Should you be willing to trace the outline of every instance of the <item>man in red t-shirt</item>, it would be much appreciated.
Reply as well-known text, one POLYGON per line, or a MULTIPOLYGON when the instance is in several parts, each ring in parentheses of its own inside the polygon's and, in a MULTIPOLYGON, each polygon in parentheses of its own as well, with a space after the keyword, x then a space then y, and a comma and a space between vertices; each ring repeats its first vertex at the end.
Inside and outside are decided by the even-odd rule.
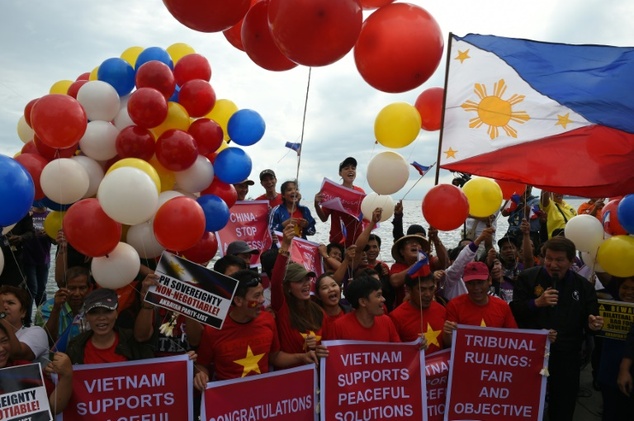
POLYGON ((399 334, 401 341, 410 343, 423 335, 428 345, 427 354, 443 349, 443 327, 446 316, 446 309, 434 299, 437 286, 428 264, 424 265, 415 275, 407 275, 405 281, 406 288, 410 297, 409 301, 404 302, 389 314, 399 334))
POLYGON ((491 278, 488 267, 482 262, 469 262, 465 268, 463 278, 468 292, 449 301, 446 308, 447 312, 443 335, 446 344, 450 344, 453 331, 457 329, 457 324, 462 324, 486 327, 509 328, 518 328, 517 324, 508 304, 500 298, 488 294, 491 283, 491 278))
MULTIPOLYGON (((198 347, 194 384, 198 390, 203 391, 210 378, 210 369, 214 369, 214 380, 226 380, 269 372, 269 365, 282 368, 317 362, 314 351, 296 354, 289 354, 281 351, 275 320, 270 312, 262 311, 262 306, 265 300, 260 278, 256 271, 245 269, 231 275, 239 282, 229 313, 220 330, 205 326, 201 339, 199 344, 190 344, 198 347)), ((186 326, 187 331, 195 321, 189 319, 186 326)))
POLYGON ((273 170, 269 169, 264 169, 266 170, 261 171, 259 176, 260 180, 260 183, 265 190, 265 193, 257 197, 255 200, 268 200, 271 209, 281 204, 282 204, 282 194, 276 191, 277 178, 273 170))

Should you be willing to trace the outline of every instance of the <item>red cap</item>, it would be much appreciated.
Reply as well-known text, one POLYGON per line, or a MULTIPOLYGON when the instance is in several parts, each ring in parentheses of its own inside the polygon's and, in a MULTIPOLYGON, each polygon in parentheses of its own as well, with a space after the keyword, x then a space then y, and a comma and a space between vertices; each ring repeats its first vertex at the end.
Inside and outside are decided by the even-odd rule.
POLYGON ((489 277, 489 272, 488 268, 486 264, 482 262, 471 262, 466 265, 463 276, 463 281, 467 282, 475 280, 487 280, 489 277))

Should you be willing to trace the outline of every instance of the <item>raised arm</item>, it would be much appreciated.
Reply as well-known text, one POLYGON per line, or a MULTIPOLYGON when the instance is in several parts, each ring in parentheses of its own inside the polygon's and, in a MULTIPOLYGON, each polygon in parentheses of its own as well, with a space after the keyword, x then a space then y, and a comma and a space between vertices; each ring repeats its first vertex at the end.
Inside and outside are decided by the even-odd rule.
POLYGON ((134 327, 134 337, 137 342, 144 342, 150 340, 154 334, 154 326, 155 306, 152 304, 145 301, 145 297, 149 288, 153 285, 158 285, 159 276, 154 273, 150 273, 143 279, 140 295, 142 302, 141 307, 136 316, 134 327))
POLYGON ((283 288, 283 283, 286 271, 286 267, 288 263, 290 255, 290 249, 295 233, 294 225, 290 223, 283 229, 283 235, 279 250, 273 269, 270 280, 271 288, 271 306, 275 311, 279 311, 285 303, 285 298, 283 288))
POLYGON ((329 214, 322 209, 321 204, 322 200, 323 202, 323 196, 320 192, 315 195, 314 204, 315 210, 317 215, 322 222, 326 222, 328 220, 329 214))

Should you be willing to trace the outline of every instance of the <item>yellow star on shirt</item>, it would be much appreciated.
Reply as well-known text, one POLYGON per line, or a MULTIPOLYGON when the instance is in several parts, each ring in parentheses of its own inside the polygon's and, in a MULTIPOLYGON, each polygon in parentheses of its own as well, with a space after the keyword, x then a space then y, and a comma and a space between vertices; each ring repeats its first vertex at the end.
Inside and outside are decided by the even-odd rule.
POLYGON ((569 113, 568 113, 564 115, 557 115, 558 121, 556 124, 562 126, 565 130, 567 125, 568 124, 572 123, 572 122, 569 117, 569 113))
MULTIPOLYGON (((301 333, 300 331, 300 335, 306 340, 308 336, 314 336, 317 343, 318 342, 321 340, 322 336, 316 334, 314 331, 311 330, 306 333, 301 333)), ((308 349, 307 348, 307 344, 305 342, 304 344, 304 350, 308 349)))
POLYGON ((471 57, 467 54, 469 53, 469 49, 462 51, 458 50, 458 55, 453 59, 458 60, 462 63, 464 62, 464 60, 468 59, 471 57))
POLYGON ((480 327, 487 327, 486 323, 485 323, 484 319, 481 319, 480 327))
POLYGON ((438 337, 442 331, 443 330, 433 330, 433 329, 429 323, 427 325, 427 330, 424 334, 425 337, 427 341, 428 345, 434 345, 438 347, 440 347, 440 343, 438 341, 438 337))
POLYGON ((249 345, 247 349, 246 357, 241 359, 235 360, 234 362, 239 365, 243 366, 243 372, 241 377, 245 377, 247 375, 251 372, 255 372, 261 375, 261 371, 258 363, 262 358, 265 354, 264 353, 256 355, 254 355, 249 345))
POLYGON ((457 150, 453 150, 451 147, 447 150, 442 152, 446 154, 446 158, 456 158, 456 156, 455 156, 458 151, 457 150))

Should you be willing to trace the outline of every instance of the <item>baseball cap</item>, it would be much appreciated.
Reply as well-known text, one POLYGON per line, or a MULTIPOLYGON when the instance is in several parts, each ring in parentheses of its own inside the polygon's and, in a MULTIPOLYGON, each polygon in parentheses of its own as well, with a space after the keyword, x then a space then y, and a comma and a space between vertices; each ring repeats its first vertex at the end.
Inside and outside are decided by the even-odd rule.
POLYGON ((253 254, 258 254, 261 252, 257 249, 252 248, 244 241, 237 240, 239 241, 234 241, 229 244, 226 251, 225 255, 233 255, 246 253, 253 254))
POLYGON ((463 276, 463 281, 467 282, 475 280, 487 280, 489 276, 489 272, 488 268, 486 264, 482 262, 471 262, 466 265, 463 276))
POLYGON ((497 243, 500 248, 506 243, 510 243, 516 247, 517 247, 517 241, 515 237, 507 234, 508 235, 504 235, 497 243))
POLYGON ((248 179, 246 180, 245 180, 239 183, 234 183, 237 185, 242 184, 253 185, 256 183, 253 181, 248 179))
POLYGON ((118 298, 117 294, 114 290, 105 288, 100 288, 93 291, 85 298, 83 307, 85 314, 96 308, 104 308, 110 310, 116 310, 118 306, 118 298))
POLYGON ((259 177, 261 181, 264 177, 269 175, 275 178, 276 178, 276 176, 273 170, 269 169, 264 169, 266 170, 261 171, 259 177))
POLYGON ((314 277, 317 275, 313 272, 308 270, 303 266, 299 264, 294 262, 290 262, 286 269, 286 274, 284 280, 286 282, 298 282, 303 280, 306 276, 310 277, 314 277))
POLYGON ((355 167, 357 166, 357 162, 355 158, 351 157, 348 157, 342 161, 339 165, 339 171, 340 171, 345 167, 351 165, 355 167))

